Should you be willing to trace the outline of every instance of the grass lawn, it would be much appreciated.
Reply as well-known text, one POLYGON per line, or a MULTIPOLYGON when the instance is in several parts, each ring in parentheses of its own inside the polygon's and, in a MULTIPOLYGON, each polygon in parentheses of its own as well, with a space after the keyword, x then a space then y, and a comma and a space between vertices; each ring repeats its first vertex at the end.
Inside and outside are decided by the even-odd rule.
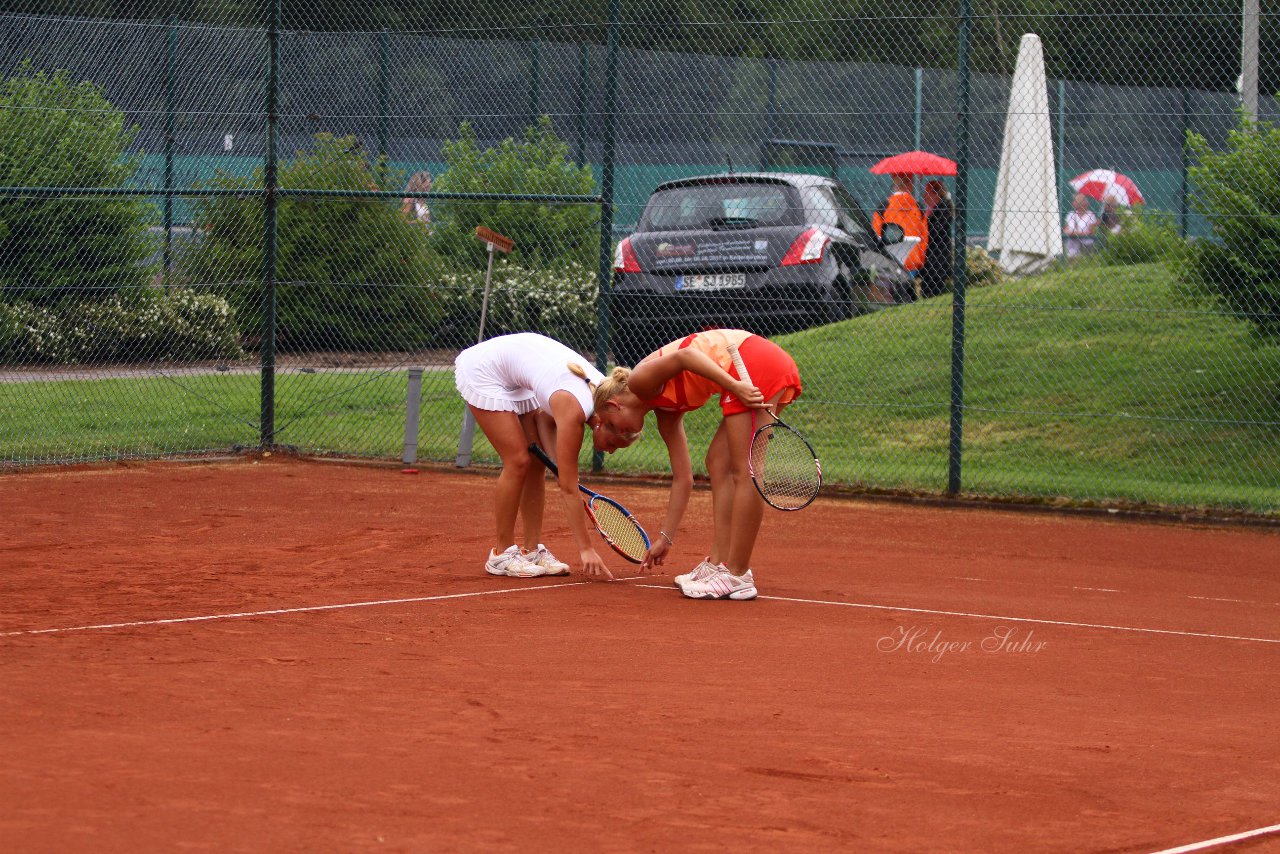
MULTIPOLYGON (((1280 347, 1256 344, 1245 325, 1183 295, 1161 265, 1106 268, 1085 266, 970 293, 966 355, 963 489, 970 493, 1240 508, 1273 513, 1280 510, 1280 347)), ((797 358, 807 390, 788 416, 817 446, 828 480, 871 487, 939 492, 947 486, 951 321, 950 299, 945 297, 779 338, 797 358)), ((0 384, 0 461, 28 463, 170 454, 257 445, 259 380, 254 374, 152 374, 131 378, 0 384)), ((387 372, 283 372, 277 376, 277 441, 303 451, 397 458, 402 447, 406 381, 403 369, 387 372)), ((419 457, 452 461, 463 411, 448 370, 425 374, 419 457)), ((665 451, 652 427, 637 446, 607 458, 609 471, 658 472, 667 471, 665 451)), ((695 455, 699 457, 717 420, 710 406, 687 420, 695 455)), ((475 461, 497 461, 482 436, 476 436, 475 461)))

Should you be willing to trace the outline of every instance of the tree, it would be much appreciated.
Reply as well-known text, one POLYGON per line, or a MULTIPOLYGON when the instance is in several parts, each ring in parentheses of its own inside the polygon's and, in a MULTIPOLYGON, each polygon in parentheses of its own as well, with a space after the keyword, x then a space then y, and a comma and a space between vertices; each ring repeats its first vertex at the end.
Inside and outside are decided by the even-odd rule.
MULTIPOLYGON (((440 300, 428 287, 434 275, 426 236, 418 223, 401 214, 399 200, 320 196, 281 199, 278 210, 276 272, 277 283, 278 343, 284 349, 393 349, 421 347, 444 310, 440 300)), ((263 177, 260 170, 251 178, 221 174, 213 183, 214 187, 250 191, 241 196, 218 196, 197 203, 194 218, 199 237, 179 262, 184 278, 226 294, 236 310, 244 335, 257 335, 262 321, 263 177)), ((376 190, 380 179, 400 187, 400 177, 388 174, 360 147, 355 138, 316 134, 312 148, 282 165, 279 177, 281 186, 323 190, 376 190)))
MULTIPOLYGON (((155 208, 137 197, 104 195, 86 198, 60 198, 55 194, 11 195, 0 198, 0 291, 9 299, 53 306, 70 300, 99 299, 145 286, 156 267, 147 262, 156 245, 147 228, 156 220, 155 208)), ((117 188, 126 186, 137 168, 138 158, 127 154, 138 128, 126 125, 124 113, 109 102, 100 87, 89 81, 74 83, 67 70, 47 73, 25 60, 9 77, 0 81, 0 186, 43 188, 117 188)))
POLYGON ((1280 129, 1266 123, 1253 124, 1246 116, 1239 127, 1230 133, 1225 151, 1214 151, 1205 138, 1190 132, 1188 142, 1199 163, 1189 171, 1196 191, 1193 202, 1197 210, 1211 221, 1214 238, 1193 243, 1186 271, 1188 279, 1251 322, 1260 334, 1273 339, 1280 338, 1280 129))
MULTIPOLYGON (((526 266, 543 266, 560 262, 575 262, 589 268, 598 250, 598 206, 582 203, 467 201, 441 201, 436 207, 438 224, 433 238, 440 252, 466 268, 474 268, 483 261, 484 248, 473 236, 476 226, 483 225, 516 240, 512 260, 526 266)), ((507 138, 498 147, 481 150, 469 122, 460 126, 458 139, 444 143, 445 168, 432 187, 439 192, 559 195, 592 195, 595 181, 590 167, 574 165, 569 156, 569 146, 555 135, 549 118, 544 116, 518 140, 507 138)))

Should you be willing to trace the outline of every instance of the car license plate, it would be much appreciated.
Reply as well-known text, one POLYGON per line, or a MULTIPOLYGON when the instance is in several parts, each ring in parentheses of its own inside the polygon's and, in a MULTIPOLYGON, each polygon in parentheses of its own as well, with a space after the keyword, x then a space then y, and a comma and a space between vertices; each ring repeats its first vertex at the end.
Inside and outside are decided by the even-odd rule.
POLYGON ((676 278, 675 291, 703 291, 745 288, 746 282, 746 273, 721 273, 712 274, 681 275, 676 278))

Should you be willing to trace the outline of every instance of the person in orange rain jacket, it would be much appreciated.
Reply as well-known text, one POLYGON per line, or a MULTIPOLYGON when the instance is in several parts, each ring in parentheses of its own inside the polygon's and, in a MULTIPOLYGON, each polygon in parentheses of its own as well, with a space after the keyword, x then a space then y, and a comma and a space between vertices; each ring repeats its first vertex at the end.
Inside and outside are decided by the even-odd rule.
POLYGON ((879 209, 874 213, 872 223, 877 235, 882 235, 883 224, 887 222, 897 224, 903 229, 905 236, 919 237, 920 241, 907 256, 903 264, 909 275, 913 278, 917 276, 924 263, 928 242, 927 226, 918 204, 912 193, 913 189, 913 177, 908 174, 896 174, 892 176, 894 190, 879 209))

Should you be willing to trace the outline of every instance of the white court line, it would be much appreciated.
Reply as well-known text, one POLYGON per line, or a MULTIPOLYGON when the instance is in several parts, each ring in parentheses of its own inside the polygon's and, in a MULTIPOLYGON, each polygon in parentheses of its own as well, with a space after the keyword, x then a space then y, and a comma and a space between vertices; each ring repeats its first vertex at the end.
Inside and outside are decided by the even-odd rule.
POLYGON ((1245 600, 1226 598, 1198 596, 1188 596, 1188 598, 1205 601, 1210 601, 1245 604, 1273 606, 1280 606, 1280 603, 1270 603, 1253 600, 1245 600))
MULTIPOLYGON (((808 604, 840 606, 854 608, 961 617, 1038 624, 1179 636, 1234 640, 1276 644, 1280 644, 1280 638, 1264 638, 1197 632, 1099 624, 962 612, 836 601, 773 596, 759 596, 758 599, 808 604)), ((669 590, 674 588, 660 585, 635 585, 639 587, 669 590)))
MULTIPOLYGON (((1280 607, 1280 603, 1254 600, 1244 600, 1240 599, 1187 595, 1187 598, 1195 600, 1257 605, 1271 607, 1280 607)), ((1002 579, 998 582, 991 579, 974 577, 952 576, 950 580, 958 580, 987 583, 1010 583, 1028 585, 1041 583, 1037 581, 1022 581, 1007 579, 1002 579)), ((1119 589, 1099 588, 1080 586, 1072 586, 1068 589, 1087 591, 1118 593, 1127 592, 1119 589)), ((1066 589, 1067 585, 1051 585, 1056 589, 1066 589)))
POLYGON ((1186 854, 1261 836, 1280 833, 1280 824, 1260 828, 1231 835, 1185 845, 1155 852, 1151 854, 1186 854))
POLYGON ((588 581, 580 581, 533 587, 521 587, 432 596, 382 600, 265 610, 261 611, 231 613, 81 626, 0 632, 0 637, 5 637, 86 631, 200 622, 343 609, 436 601, 461 598, 563 588, 593 583, 588 581))

